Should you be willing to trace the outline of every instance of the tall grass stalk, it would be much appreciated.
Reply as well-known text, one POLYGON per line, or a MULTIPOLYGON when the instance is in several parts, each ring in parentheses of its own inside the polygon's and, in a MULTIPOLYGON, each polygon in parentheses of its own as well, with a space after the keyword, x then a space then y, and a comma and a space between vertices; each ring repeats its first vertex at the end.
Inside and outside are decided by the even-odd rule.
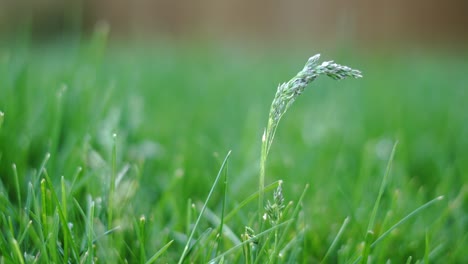
POLYGON ((362 77, 361 71, 337 64, 332 61, 328 61, 318 64, 320 58, 320 54, 317 54, 309 58, 309 59, 301 71, 289 81, 278 86, 277 91, 271 105, 269 115, 267 126, 263 133, 262 140, 260 165, 259 186, 259 199, 258 204, 259 208, 259 223, 261 223, 264 203, 265 168, 267 159, 277 128, 282 117, 300 94, 304 91, 306 87, 320 75, 326 75, 332 79, 339 80, 349 77, 358 78, 362 77))

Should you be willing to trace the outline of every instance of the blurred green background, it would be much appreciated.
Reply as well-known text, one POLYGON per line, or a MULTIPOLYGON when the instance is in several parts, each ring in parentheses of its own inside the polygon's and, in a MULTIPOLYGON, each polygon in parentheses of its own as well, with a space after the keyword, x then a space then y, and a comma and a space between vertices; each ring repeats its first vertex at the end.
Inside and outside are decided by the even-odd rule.
POLYGON ((25 1, 0 1, 0 34, 13 34, 27 24, 37 38, 59 38, 70 33, 89 32, 99 21, 111 24, 111 34, 126 40, 138 36, 158 38, 162 35, 172 38, 191 37, 197 39, 215 39, 225 41, 243 42, 249 39, 262 46, 271 42, 278 42, 289 47, 297 47, 299 41, 313 47, 321 43, 331 47, 339 47, 353 45, 366 47, 404 45, 417 43, 418 47, 439 44, 464 47, 468 38, 467 29, 468 19, 466 15, 468 4, 462 0, 451 0, 443 2, 432 0, 403 1, 339 0, 326 1, 322 0, 306 1, 301 0, 285 1, 273 0, 246 1, 220 1, 210 0, 192 1, 168 0, 146 1, 104 0, 96 1, 90 0, 68 1, 45 0, 25 1))
MULTIPOLYGON (((32 178, 47 152, 53 154, 48 166, 52 177, 71 179, 79 166, 84 170, 80 186, 74 194, 83 199, 88 193, 95 197, 103 195, 112 145, 112 134, 117 133, 118 171, 129 168, 128 177, 136 180, 137 186, 122 191, 123 200, 128 199, 132 213, 150 215, 155 235, 168 229, 183 230, 187 199, 204 200, 226 151, 233 150, 229 168, 229 198, 233 205, 257 189, 260 140, 277 84, 287 80, 300 70, 309 56, 322 52, 323 60, 332 60, 362 70, 364 79, 336 82, 322 78, 313 83, 285 117, 279 128, 267 168, 267 182, 283 179, 286 199, 296 200, 306 183, 311 185, 304 207, 310 225, 306 243, 310 246, 310 259, 320 259, 337 229, 345 216, 351 216, 354 224, 347 237, 355 242, 364 237, 369 216, 394 142, 399 141, 389 186, 384 197, 384 208, 394 210, 387 220, 394 223, 418 206, 440 195, 447 196, 442 205, 434 207, 400 231, 383 248, 391 248, 397 253, 387 252, 382 256, 396 256, 396 262, 404 261, 408 255, 422 255, 425 231, 431 230, 433 247, 440 247, 433 258, 461 263, 467 260, 461 250, 467 246, 468 220, 467 188, 468 174, 468 52, 468 5, 466 1, 207 1, 4 1, 0 2, 0 110, 6 115, 0 131, 0 176, 2 187, 14 201, 11 164, 15 163, 24 182, 32 178)), ((240 231, 248 215, 233 224, 240 231)), ((217 209, 221 193, 211 204, 217 209)))

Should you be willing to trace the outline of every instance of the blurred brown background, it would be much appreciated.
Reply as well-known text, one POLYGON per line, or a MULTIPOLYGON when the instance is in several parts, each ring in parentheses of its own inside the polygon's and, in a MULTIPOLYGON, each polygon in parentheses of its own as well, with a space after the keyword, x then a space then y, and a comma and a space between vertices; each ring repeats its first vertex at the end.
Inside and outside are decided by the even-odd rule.
POLYGON ((468 0, 449 0, 445 1, 427 0, 406 1, 402 0, 385 1, 361 0, 295 0, 291 1, 281 0, 242 0, 230 1, 208 0, 192 1, 170 0, 138 0, 134 1, 118 0, 103 0, 61 1, 53 0, 19 1, 0 0, 0 34, 5 35, 11 34, 28 24, 36 37, 48 37, 76 31, 89 32, 99 20, 110 24, 113 36, 126 37, 134 35, 155 36, 159 34, 177 37, 182 36, 220 39, 233 38, 266 38, 279 41, 292 38, 297 39, 320 41, 352 41, 374 45, 387 45, 393 43, 417 43, 430 45, 440 43, 451 43, 462 47, 468 43, 468 0))

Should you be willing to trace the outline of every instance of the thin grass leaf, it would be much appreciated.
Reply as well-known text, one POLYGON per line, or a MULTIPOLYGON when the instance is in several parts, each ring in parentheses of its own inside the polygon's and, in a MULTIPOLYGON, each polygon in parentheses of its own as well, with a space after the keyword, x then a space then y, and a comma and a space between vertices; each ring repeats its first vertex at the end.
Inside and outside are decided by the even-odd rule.
POLYGON ((192 220, 192 216, 193 204, 191 199, 190 197, 187 201, 187 210, 186 227, 186 233, 188 234, 190 232, 190 228, 192 220))
POLYGON ((46 165, 50 157, 50 153, 46 153, 46 154, 40 166, 38 171, 36 172, 35 177, 36 182, 33 184, 35 185, 40 181, 40 177, 43 172, 44 172, 45 168, 46 165))
POLYGON ((94 256, 94 251, 93 247, 94 243, 94 218, 95 202, 90 198, 92 197, 88 197, 88 204, 89 204, 88 208, 86 221, 87 225, 87 230, 86 234, 87 242, 87 253, 88 251, 87 263, 91 264, 93 262, 94 256))
POLYGON ((399 226, 407 221, 411 218, 413 217, 423 210, 429 207, 435 203, 444 199, 444 196, 439 196, 432 200, 419 207, 406 216, 394 225, 391 227, 380 236, 372 243, 371 247, 375 247, 375 246, 395 229, 399 226))
POLYGON ((22 253, 21 255, 21 250, 19 246, 17 241, 13 238, 11 240, 12 247, 13 245, 13 252, 15 257, 16 255, 16 261, 18 261, 17 263, 23 264, 25 263, 24 260, 22 253))
MULTIPOLYGON (((372 248, 374 247, 381 241, 386 237, 395 229, 416 215, 423 210, 429 207, 435 203, 444 199, 443 195, 438 197, 428 202, 414 210, 394 225, 391 227, 381 235, 372 243, 370 247, 372 248)), ((359 256, 356 260, 351 263, 356 263, 360 261, 361 260, 361 256, 359 256)))
POLYGON ((373 232, 377 212, 380 206, 380 202, 387 184, 388 177, 389 177, 392 164, 395 154, 398 143, 398 141, 396 141, 393 146, 392 151, 389 158, 384 176, 383 176, 378 195, 372 211, 366 234, 364 248, 361 263, 366 264, 368 260, 368 255, 370 254, 371 246, 372 241, 374 236, 374 230, 373 232))
POLYGON ((27 235, 29 230, 30 229, 32 224, 32 220, 29 220, 28 224, 27 224, 22 233, 19 237, 18 242, 18 244, 22 244, 23 241, 27 235))
POLYGON ((115 133, 111 136, 113 137, 112 156, 112 162, 111 169, 112 169, 110 181, 110 188, 108 198, 108 209, 107 213, 108 215, 108 219, 107 228, 110 229, 112 225, 113 217, 114 201, 114 197, 116 181, 116 151, 117 153, 116 142, 117 134, 115 133))
POLYGON ((223 234, 224 221, 225 211, 227 196, 228 173, 229 165, 229 164, 226 164, 226 168, 224 171, 224 182, 222 190, 223 200, 222 198, 221 216, 216 242, 216 253, 219 253, 220 248, 221 248, 220 244, 223 234))
POLYGON ((175 240, 171 240, 153 255, 145 264, 150 264, 156 261, 161 255, 167 251, 167 250, 171 245, 174 241, 175 240))
POLYGON ((13 164, 12 166, 14 179, 15 187, 17 198, 18 205, 21 207, 22 205, 22 199, 21 195, 20 182, 16 166, 16 164, 13 164))
POLYGON ((142 216, 141 216, 139 220, 135 220, 135 227, 139 228, 136 231, 137 235, 137 238, 139 242, 140 246, 140 254, 139 259, 140 257, 140 263, 144 263, 146 259, 145 244, 145 239, 146 229, 145 227, 146 223, 146 219, 144 215, 142 216))
POLYGON ((429 262, 430 247, 429 234, 426 229, 425 236, 425 246, 424 259, 424 263, 428 264, 429 262))
POLYGON ((372 211, 369 223, 367 230, 373 230, 377 213, 377 212, 379 208, 381 199, 383 195, 387 182, 388 178, 390 174, 391 167, 393 162, 396 150, 398 143, 398 141, 396 141, 393 146, 392 151, 389 158, 384 176, 382 180, 377 198, 372 211))
POLYGON ((349 216, 347 217, 346 217, 343 223, 334 239, 320 263, 326 263, 326 261, 328 257, 334 249, 336 246, 340 238, 348 224, 350 220, 349 216))
POLYGON ((202 216, 207 206, 208 201, 209 201, 220 178, 223 170, 227 163, 230 155, 232 151, 229 151, 226 156, 217 175, 208 195, 206 199, 202 209, 196 221, 191 233, 188 238, 185 246, 181 256, 180 257, 178 263, 181 264, 184 260, 188 252, 191 241, 198 226, 202 216))
MULTIPOLYGON (((68 221, 67 199, 67 192, 65 184, 65 180, 63 176, 61 178, 61 182, 62 206, 64 214, 64 218, 67 224, 68 224, 69 220, 68 221)), ((67 263, 68 263, 69 259, 69 241, 68 239, 64 239, 64 262, 67 263)))

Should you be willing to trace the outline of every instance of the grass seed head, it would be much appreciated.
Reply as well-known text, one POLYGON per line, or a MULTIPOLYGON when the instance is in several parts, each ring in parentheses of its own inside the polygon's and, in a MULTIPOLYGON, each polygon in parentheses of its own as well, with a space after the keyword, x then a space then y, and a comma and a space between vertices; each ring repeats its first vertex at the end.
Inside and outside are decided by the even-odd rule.
POLYGON ((355 78, 362 78, 362 73, 358 70, 352 69, 352 68, 335 63, 332 61, 326 61, 321 64, 317 64, 320 58, 320 54, 317 54, 309 58, 303 69, 299 71, 297 75, 287 82, 279 85, 270 109, 268 126, 265 135, 265 140, 261 140, 266 143, 267 154, 268 152, 273 140, 275 132, 280 120, 287 110, 297 98, 304 91, 306 87, 320 75, 325 75, 331 77, 332 79, 339 80, 350 77, 355 78))
POLYGON ((274 226, 274 225, 278 224, 282 217, 283 211, 285 207, 284 202, 284 197, 282 191, 282 181, 280 181, 278 186, 276 190, 274 191, 273 196, 273 203, 271 203, 268 199, 266 207, 265 205, 265 207, 267 219, 271 222, 269 223, 274 226))

